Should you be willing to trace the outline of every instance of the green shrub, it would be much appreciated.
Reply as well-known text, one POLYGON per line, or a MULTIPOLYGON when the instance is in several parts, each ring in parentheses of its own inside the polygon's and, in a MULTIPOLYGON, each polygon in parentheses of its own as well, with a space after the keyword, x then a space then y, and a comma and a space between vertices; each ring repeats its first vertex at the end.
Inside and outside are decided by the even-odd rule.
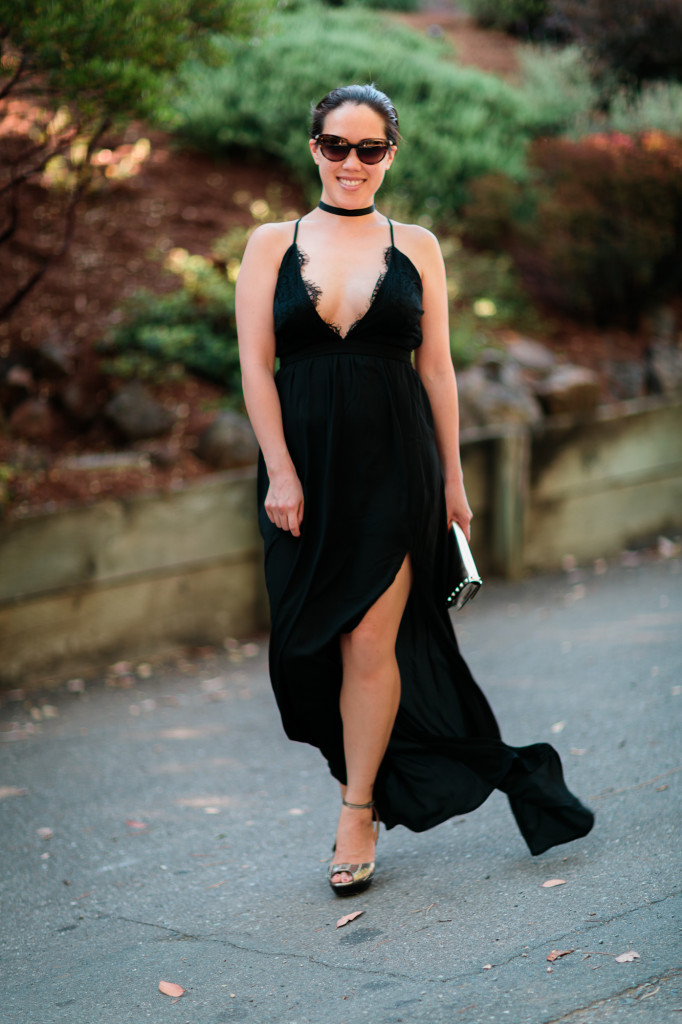
POLYGON ((310 102, 317 102, 331 87, 351 82, 373 81, 393 98, 400 116, 404 142, 385 184, 405 206, 437 216, 462 205, 470 179, 504 167, 512 176, 523 176, 525 148, 534 126, 515 90, 495 77, 459 67, 446 59, 447 45, 419 35, 371 13, 350 8, 335 10, 311 7, 279 16, 276 33, 242 49, 230 44, 230 64, 215 70, 195 62, 186 70, 184 95, 178 104, 179 134, 184 141, 212 153, 254 153, 287 164, 310 190, 311 199, 320 186, 307 146, 310 102))
POLYGON ((612 131, 630 134, 656 129, 674 134, 682 132, 682 85, 675 82, 646 82, 636 91, 618 85, 614 76, 593 76, 589 55, 580 45, 573 44, 568 46, 537 45, 520 47, 518 52, 523 73, 521 94, 533 131, 537 134, 567 134, 576 139, 592 131, 612 131))
POLYGON ((568 36, 574 38, 589 50, 600 68, 609 69, 627 84, 637 84, 650 79, 682 79, 682 4, 677 0, 552 0, 550 7, 552 15, 568 36))
MULTIPOLYGON (((224 387, 233 402, 241 403, 241 381, 235 315, 235 285, 245 244, 252 228, 235 228, 213 243, 213 259, 191 254, 182 248, 172 249, 166 260, 165 268, 179 279, 180 285, 175 291, 160 295, 141 290, 126 304, 124 321, 112 331, 101 347, 107 358, 102 363, 102 370, 121 376, 137 376, 156 380, 173 378, 185 370, 213 381, 224 387)), ((283 209, 279 189, 271 188, 265 198, 255 199, 244 191, 235 196, 251 213, 253 224, 296 216, 296 211, 283 209)))
POLYGON ((567 134, 576 139, 594 131, 608 131, 632 134, 655 129, 673 134, 682 133, 682 84, 674 82, 646 82, 636 91, 618 85, 614 76, 593 76, 589 54, 576 43, 568 46, 536 45, 520 47, 518 52, 523 73, 523 79, 520 91, 534 134, 567 134))
POLYGON ((103 347, 109 358, 103 365, 103 369, 125 376, 133 374, 145 377, 165 378, 176 373, 178 366, 222 385, 229 391, 239 395, 240 377, 234 308, 234 283, 227 274, 224 266, 181 249, 173 249, 169 255, 165 267, 180 278, 181 286, 178 290, 161 296, 142 290, 130 300, 125 308, 126 318, 110 335, 103 347))
POLYGON ((517 262, 534 294, 544 302, 601 325, 614 324, 636 327, 642 315, 658 303, 674 299, 682 287, 682 139, 653 131, 634 137, 618 134, 595 134, 580 141, 550 140, 533 146, 531 162, 537 176, 535 212, 529 220, 516 226, 513 247, 517 262))
POLYGON ((682 134, 682 84, 671 82, 652 82, 644 84, 639 92, 635 94, 628 90, 622 89, 615 95, 611 103, 607 119, 608 128, 613 131, 629 134, 637 133, 652 129, 672 134, 682 134))
POLYGON ((577 44, 561 47, 550 45, 520 47, 518 52, 523 76, 521 91, 527 115, 536 134, 558 134, 569 131, 584 132, 590 125, 600 98, 599 90, 593 82, 590 67, 583 50, 577 44))

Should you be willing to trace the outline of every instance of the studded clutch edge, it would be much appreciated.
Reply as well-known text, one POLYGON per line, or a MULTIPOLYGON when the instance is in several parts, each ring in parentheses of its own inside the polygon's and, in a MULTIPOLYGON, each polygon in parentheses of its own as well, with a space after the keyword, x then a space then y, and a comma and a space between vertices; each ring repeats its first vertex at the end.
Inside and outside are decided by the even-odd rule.
POLYGON ((450 529, 451 559, 452 568, 446 601, 448 607, 459 610, 476 595, 483 582, 478 571, 467 540, 461 528, 457 523, 453 523, 450 529))

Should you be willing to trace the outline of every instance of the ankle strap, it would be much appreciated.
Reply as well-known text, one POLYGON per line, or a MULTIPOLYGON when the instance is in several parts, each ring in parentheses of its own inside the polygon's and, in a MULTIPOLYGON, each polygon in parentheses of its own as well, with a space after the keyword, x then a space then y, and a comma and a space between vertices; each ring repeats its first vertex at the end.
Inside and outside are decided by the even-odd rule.
POLYGON ((370 800, 369 802, 361 804, 353 803, 348 801, 344 798, 342 798, 342 804, 347 807, 354 809, 366 809, 373 808, 375 805, 374 800, 370 800))

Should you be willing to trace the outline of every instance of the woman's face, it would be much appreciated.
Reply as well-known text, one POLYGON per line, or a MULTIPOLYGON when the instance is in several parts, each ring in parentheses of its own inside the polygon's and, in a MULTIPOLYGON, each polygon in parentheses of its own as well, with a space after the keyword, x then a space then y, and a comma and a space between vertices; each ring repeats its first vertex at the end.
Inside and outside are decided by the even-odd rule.
MULTIPOLYGON (((313 159, 318 166, 323 188, 322 200, 332 205, 348 208, 362 208, 372 203, 374 195, 381 185, 386 171, 393 161, 395 148, 390 149, 380 164, 370 165, 360 162, 355 149, 351 150, 345 160, 338 162, 330 161, 323 156, 315 140, 310 140, 310 147, 313 159)), ((384 119, 369 106, 362 104, 346 103, 327 114, 323 126, 323 134, 340 137, 352 144, 367 139, 387 139, 384 119)))

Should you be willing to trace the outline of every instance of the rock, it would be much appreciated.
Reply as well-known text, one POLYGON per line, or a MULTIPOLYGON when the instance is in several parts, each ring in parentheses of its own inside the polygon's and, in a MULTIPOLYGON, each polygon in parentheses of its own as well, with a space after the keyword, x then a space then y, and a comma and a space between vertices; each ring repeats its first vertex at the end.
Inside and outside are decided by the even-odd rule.
POLYGON ((74 378, 67 381, 59 391, 59 400, 70 418, 80 425, 86 425, 92 422, 101 410, 107 395, 101 378, 74 378))
POLYGON ((48 442, 55 427, 55 414, 48 400, 40 397, 34 397, 25 400, 16 407, 9 418, 9 429, 14 436, 30 442, 48 442))
POLYGON ((27 367, 18 363, 12 364, 4 360, 4 365, 0 365, 0 408, 8 413, 32 394, 35 389, 35 382, 31 370, 27 367))
POLYGON ((463 429, 474 426, 488 426, 498 424, 534 424, 542 418, 542 410, 525 381, 520 367, 503 352, 491 348, 481 354, 479 364, 457 374, 460 415, 460 425, 463 429))
POLYGON ((544 380, 538 381, 533 385, 533 390, 547 413, 553 415, 568 413, 593 411, 597 406, 600 398, 599 377, 593 370, 571 364, 558 364, 544 380))
POLYGON ((149 393, 139 381, 133 381, 121 388, 105 407, 105 412, 107 416, 128 440, 137 440, 160 436, 168 432, 175 422, 176 417, 174 413, 166 409, 155 399, 149 393))
POLYGON ((482 351, 477 361, 477 365, 481 367, 487 380, 500 383, 512 389, 525 387, 521 370, 517 363, 509 358, 508 354, 498 349, 490 348, 482 351))
POLYGON ((170 469, 177 465, 180 460, 182 452, 176 440, 172 439, 168 441, 146 441, 136 443, 134 447, 137 452, 144 453, 152 465, 156 466, 162 469, 170 469))
POLYGON ((554 354, 548 347, 537 341, 518 336, 507 342, 507 352, 522 369, 542 377, 547 375, 556 364, 556 359, 554 354))
POLYGON ((51 461, 50 453, 48 449, 20 442, 16 445, 14 450, 9 459, 9 463, 16 472, 33 472, 48 469, 51 461))
POLYGON ((253 431, 247 419, 233 411, 225 411, 220 413, 201 435, 198 442, 196 453, 201 459, 216 468, 225 469, 236 468, 254 464, 257 460, 259 448, 253 431))
POLYGON ((536 398, 526 388, 514 388, 500 382, 490 382, 479 397, 478 408, 483 421, 487 425, 500 424, 514 424, 525 425, 537 423, 542 417, 542 410, 536 398))
POLYGON ((58 342, 48 342, 41 344, 30 351, 31 364, 36 376, 52 380, 58 380, 68 376, 73 372, 72 359, 64 346, 58 342))

